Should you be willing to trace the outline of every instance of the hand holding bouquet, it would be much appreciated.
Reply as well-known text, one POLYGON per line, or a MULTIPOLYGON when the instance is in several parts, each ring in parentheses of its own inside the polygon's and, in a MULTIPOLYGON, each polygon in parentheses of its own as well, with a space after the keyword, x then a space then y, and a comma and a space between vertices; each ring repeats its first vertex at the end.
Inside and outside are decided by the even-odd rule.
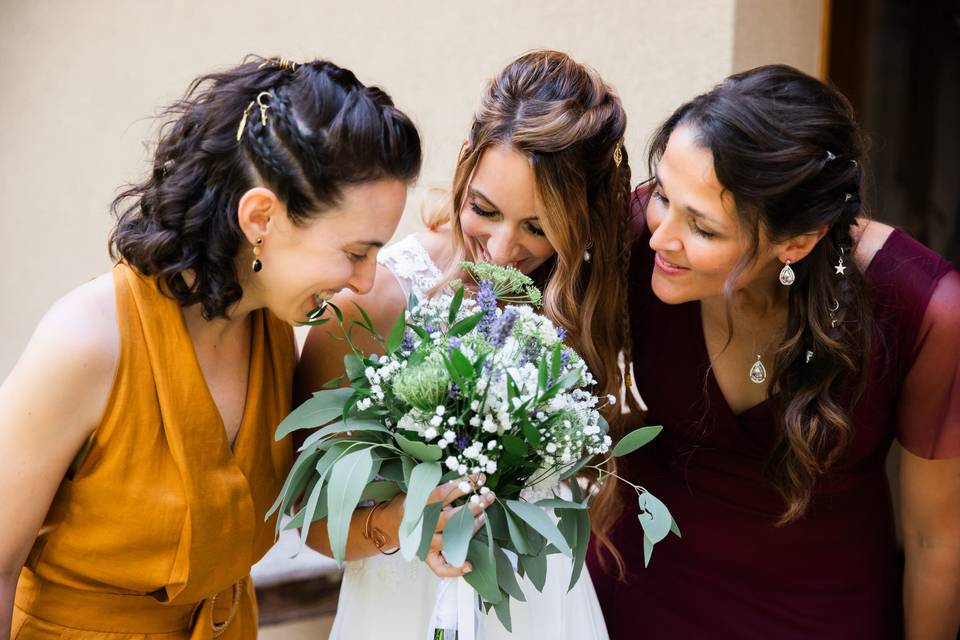
MULTIPOLYGON (((517 576, 527 576, 539 591, 544 587, 548 554, 561 553, 573 558, 572 588, 580 576, 590 535, 589 492, 585 495, 575 475, 604 454, 624 455, 649 442, 661 427, 645 427, 632 432, 612 448, 600 402, 615 403, 613 395, 601 400, 588 391, 594 381, 583 360, 563 343, 563 332, 532 308, 541 298, 529 277, 513 269, 486 264, 463 263, 465 268, 480 284, 475 296, 467 296, 465 288, 454 283, 454 293, 411 302, 385 339, 378 336, 366 313, 345 333, 348 341, 354 328, 371 332, 384 347, 384 355, 352 353, 344 358, 345 376, 329 384, 350 383, 349 387, 319 391, 283 421, 276 432, 278 439, 297 429, 321 427, 306 439, 273 509, 294 515, 287 527, 299 527, 305 541, 312 522, 325 516, 334 558, 342 563, 352 514, 361 501, 383 501, 405 492, 399 535, 401 553, 407 560, 427 558, 440 516, 449 517, 442 530, 442 552, 448 564, 458 566, 469 560, 474 569, 464 577, 487 610, 493 608, 506 629, 510 628, 509 599, 525 600, 517 576), (487 507, 483 528, 475 533, 473 512, 465 507, 450 515, 443 502, 430 500, 439 484, 460 478, 461 502, 479 505, 492 491, 497 499, 487 507), (559 484, 567 480, 572 500, 559 498, 559 484)), ((633 485, 639 496, 647 560, 654 546, 676 527, 666 507, 641 487, 633 485)), ((606 476, 602 462, 589 467, 606 476)), ((343 314, 332 308, 342 327, 343 314)))

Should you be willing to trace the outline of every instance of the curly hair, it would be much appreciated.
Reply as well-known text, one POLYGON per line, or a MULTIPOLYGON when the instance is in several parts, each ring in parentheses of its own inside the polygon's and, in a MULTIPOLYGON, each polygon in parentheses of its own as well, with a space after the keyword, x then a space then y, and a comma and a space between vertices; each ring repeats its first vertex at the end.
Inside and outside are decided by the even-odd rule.
POLYGON ((838 389, 845 379, 858 381, 851 400, 854 405, 862 394, 873 335, 872 316, 862 274, 850 256, 854 243, 850 233, 864 209, 861 192, 864 175, 864 141, 849 102, 837 90, 789 66, 770 65, 733 75, 710 91, 680 106, 655 132, 648 157, 650 175, 663 155, 672 132, 681 125, 693 127, 700 145, 711 152, 717 180, 734 198, 739 225, 749 238, 749 248, 724 285, 729 307, 737 277, 757 258, 761 226, 772 242, 780 241, 826 227, 827 233, 806 258, 792 267, 797 277, 789 292, 786 336, 776 351, 774 373, 767 394, 776 403, 781 439, 765 465, 765 474, 786 502, 780 525, 798 519, 809 505, 815 481, 836 461, 852 437, 851 407, 838 403, 838 389), (844 256, 847 274, 838 278, 834 266, 844 256), (806 352, 815 354, 808 365, 806 352))
POLYGON ((117 221, 109 239, 110 257, 124 261, 145 275, 156 275, 163 291, 184 306, 200 303, 205 319, 225 316, 228 308, 243 296, 235 262, 243 237, 237 218, 238 201, 247 190, 260 185, 269 188, 284 202, 293 224, 302 224, 339 203, 345 186, 392 177, 409 183, 417 177, 421 163, 420 137, 415 126, 383 90, 361 84, 352 72, 322 59, 296 66, 248 55, 243 64, 226 71, 201 76, 192 82, 184 97, 162 111, 160 133, 149 178, 122 191, 111 206, 117 221), (269 105, 266 123, 255 104, 264 92, 263 103, 269 105))

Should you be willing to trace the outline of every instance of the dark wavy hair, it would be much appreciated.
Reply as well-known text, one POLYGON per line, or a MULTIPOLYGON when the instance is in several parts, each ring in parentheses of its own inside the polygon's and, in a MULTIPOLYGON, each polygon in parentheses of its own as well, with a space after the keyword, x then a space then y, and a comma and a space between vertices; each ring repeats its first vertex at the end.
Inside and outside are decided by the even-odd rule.
POLYGON ((765 474, 786 501, 780 525, 797 519, 808 509, 815 481, 835 463, 852 437, 851 410, 862 394, 872 341, 872 318, 862 274, 853 260, 851 230, 864 208, 861 195, 864 172, 864 140, 848 100, 835 89, 787 65, 768 65, 735 75, 678 108, 655 133, 648 158, 651 176, 673 131, 682 124, 694 128, 700 145, 711 152, 718 182, 733 196, 741 230, 749 236, 750 247, 726 281, 725 292, 729 305, 737 277, 756 259, 761 228, 774 243, 826 227, 827 233, 806 258, 792 266, 797 278, 789 292, 786 334, 776 353, 774 370, 768 394, 778 408, 780 439, 765 466, 765 474), (847 275, 839 276, 834 267, 843 256, 847 275), (854 380, 850 401, 841 401, 847 391, 840 388, 854 380), (812 351, 813 359, 807 364, 806 351, 812 351))
POLYGON ((293 224, 301 224, 337 205, 346 186, 392 177, 409 183, 417 178, 421 164, 421 145, 416 127, 383 90, 363 85, 350 71, 322 59, 297 66, 249 55, 240 66, 194 79, 184 97, 161 112, 162 125, 149 178, 127 188, 111 204, 117 222, 109 240, 110 256, 124 261, 145 275, 157 275, 162 290, 184 306, 201 303, 204 318, 221 317, 243 295, 234 260, 244 240, 236 215, 241 195, 255 186, 267 186, 284 202, 293 224), (265 125, 256 101, 268 105, 265 125), (193 276, 189 282, 182 275, 188 270, 193 276))
MULTIPOLYGON (((486 87, 455 169, 450 207, 436 211, 424 221, 433 229, 450 222, 456 255, 446 275, 455 276, 465 251, 459 215, 467 199, 467 186, 485 150, 501 144, 527 156, 533 169, 537 189, 546 211, 541 222, 546 237, 557 254, 531 275, 544 291, 543 309, 553 322, 566 330, 567 340, 584 359, 597 381, 595 394, 619 396, 624 382, 618 360, 622 351, 630 362, 630 340, 626 275, 631 256, 628 238, 631 173, 627 152, 622 143, 628 119, 618 94, 595 70, 558 51, 536 49, 510 62, 486 87)), ((621 560, 607 535, 619 512, 619 499, 614 483, 605 483, 593 500, 591 523, 597 539, 621 566, 621 560)), ((613 439, 622 435, 624 421, 618 405, 605 410, 613 439)), ((628 402, 639 411, 631 393, 627 394, 628 402)))

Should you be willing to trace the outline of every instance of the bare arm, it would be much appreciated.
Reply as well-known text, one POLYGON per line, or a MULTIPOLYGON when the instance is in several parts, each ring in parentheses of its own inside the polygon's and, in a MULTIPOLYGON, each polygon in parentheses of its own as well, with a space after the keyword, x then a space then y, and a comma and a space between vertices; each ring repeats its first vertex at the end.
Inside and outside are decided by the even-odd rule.
POLYGON ((960 626, 960 498, 960 458, 927 461, 903 449, 900 470, 900 486, 905 558, 904 591, 903 597, 906 638, 910 640, 956 640, 960 626))
POLYGON ((72 460, 97 424, 109 394, 117 358, 118 342, 113 305, 112 281, 105 283, 95 281, 72 293, 56 304, 41 321, 22 356, 0 388, 0 450, 7 452, 6 463, 0 466, 0 537, 0 639, 9 635, 13 601, 19 574, 62 479, 72 460))

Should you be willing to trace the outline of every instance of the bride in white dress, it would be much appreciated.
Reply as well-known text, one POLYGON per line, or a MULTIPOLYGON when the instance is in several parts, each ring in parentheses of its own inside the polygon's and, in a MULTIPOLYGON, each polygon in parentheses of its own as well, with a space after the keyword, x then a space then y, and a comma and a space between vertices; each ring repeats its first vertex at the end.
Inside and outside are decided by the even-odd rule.
MULTIPOLYGON (((357 312, 352 302, 363 307, 380 333, 386 334, 412 294, 421 300, 461 274, 458 265, 465 259, 511 265, 533 277, 544 293, 544 313, 567 332, 566 341, 583 356, 598 382, 597 394, 618 393, 622 383, 617 355, 628 342, 625 322, 628 206, 630 173, 622 143, 626 120, 619 98, 595 71, 556 51, 536 51, 517 58, 488 85, 457 164, 450 204, 426 216, 427 231, 404 238, 379 253, 376 279, 370 291, 343 291, 332 300, 344 313, 347 327, 357 312)), ((403 494, 384 504, 359 508, 352 521, 336 619, 330 636, 333 640, 386 638, 424 640, 428 635, 439 577, 457 577, 470 568, 444 563, 438 534, 426 563, 386 554, 398 545, 397 531, 403 512, 403 494)), ((485 619, 485 638, 605 640, 608 636, 594 589, 585 567, 577 584, 567 592, 573 564, 566 556, 552 555, 548 561, 547 583, 541 593, 527 579, 521 583, 527 602, 511 602, 512 635, 491 612, 485 619)), ((307 340, 298 373, 298 387, 304 395, 342 372, 342 357, 348 348, 328 326, 313 328, 307 340)), ((325 525, 312 527, 308 544, 321 552, 330 554, 325 525)), ((344 248, 361 259, 373 259, 375 247, 344 248)), ((360 331, 353 334, 365 351, 377 351, 376 343, 364 341, 360 331)))

